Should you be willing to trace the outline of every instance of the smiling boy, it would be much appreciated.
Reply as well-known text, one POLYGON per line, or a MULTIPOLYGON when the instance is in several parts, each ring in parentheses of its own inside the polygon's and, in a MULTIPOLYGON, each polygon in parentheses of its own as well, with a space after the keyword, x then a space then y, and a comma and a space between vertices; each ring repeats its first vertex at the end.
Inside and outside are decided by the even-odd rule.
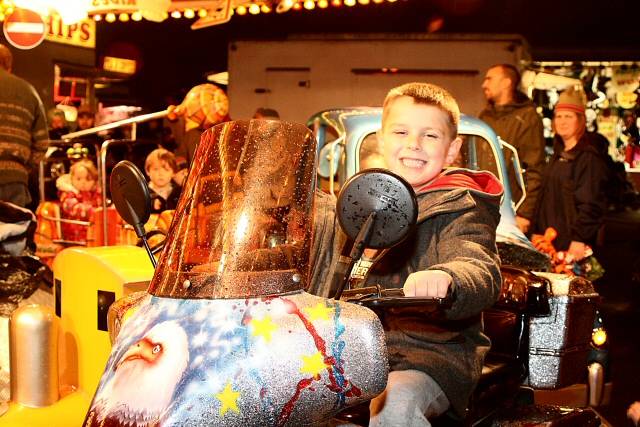
MULTIPOLYGON (((406 296, 453 297, 452 307, 431 319, 422 314, 398 311, 382 317, 391 369, 386 390, 370 403, 370 426, 430 426, 428 418, 440 415, 450 409, 453 414, 462 416, 482 369, 483 358, 491 343, 482 332, 481 313, 498 299, 501 281, 495 238, 502 186, 492 173, 446 167, 454 162, 463 143, 456 133, 460 115, 456 100, 441 87, 424 83, 410 83, 391 90, 385 99, 382 118, 382 127, 378 133, 386 168, 406 179, 416 192, 419 206, 418 224, 413 235, 396 247, 380 252, 364 251, 371 266, 357 287, 378 284, 386 288, 403 288, 406 296)), ((330 262, 335 263, 337 242, 342 241, 341 232, 337 231, 333 242, 328 243, 325 234, 320 233, 322 241, 312 284, 322 281, 322 274, 331 274, 330 262)), ((330 204, 321 201, 318 206, 316 231, 331 222, 330 204)), ((318 293, 331 295, 331 291, 322 288, 318 293)))

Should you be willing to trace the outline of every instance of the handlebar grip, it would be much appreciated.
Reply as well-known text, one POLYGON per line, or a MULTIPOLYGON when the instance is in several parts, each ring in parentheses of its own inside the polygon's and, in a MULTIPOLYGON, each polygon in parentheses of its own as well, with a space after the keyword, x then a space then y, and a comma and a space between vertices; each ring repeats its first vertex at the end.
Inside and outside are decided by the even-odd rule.
POLYGON ((447 309, 451 307, 453 303, 453 296, 450 291, 447 296, 443 298, 413 297, 404 296, 403 290, 398 288, 388 289, 381 288, 379 284, 373 286, 345 291, 343 294, 343 300, 365 306, 371 308, 407 308, 424 309, 428 311, 447 309))
POLYGON ((453 302, 451 297, 439 298, 413 297, 369 297, 356 302, 357 303, 369 307, 391 308, 396 307, 400 308, 433 309, 447 309, 451 307, 453 302))

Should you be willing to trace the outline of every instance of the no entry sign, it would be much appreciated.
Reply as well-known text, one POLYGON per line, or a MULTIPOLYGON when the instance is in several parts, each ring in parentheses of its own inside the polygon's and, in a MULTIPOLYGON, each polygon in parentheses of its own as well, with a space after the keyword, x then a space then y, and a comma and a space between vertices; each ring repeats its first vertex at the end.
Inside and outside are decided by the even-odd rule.
POLYGON ((11 45, 19 49, 30 49, 39 45, 44 40, 46 28, 43 18, 38 13, 25 9, 16 9, 12 14, 5 18, 3 28, 4 35, 11 45))

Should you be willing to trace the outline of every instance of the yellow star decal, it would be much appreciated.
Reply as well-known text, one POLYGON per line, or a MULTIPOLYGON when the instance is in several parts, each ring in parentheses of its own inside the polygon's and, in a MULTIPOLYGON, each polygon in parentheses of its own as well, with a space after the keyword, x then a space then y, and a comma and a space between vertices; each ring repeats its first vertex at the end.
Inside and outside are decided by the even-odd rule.
POLYGON ((262 320, 253 319, 250 321, 250 325, 252 328, 252 336, 261 336, 264 338, 265 342, 269 342, 271 340, 271 336, 274 331, 278 329, 277 325, 271 321, 271 317, 265 316, 262 320))
POLYGON ((305 308, 304 310, 309 316, 311 322, 318 319, 326 320, 330 320, 329 314, 333 311, 333 307, 328 307, 324 302, 320 302, 313 307, 305 308))
POLYGON ((319 351, 311 356, 302 356, 303 361, 303 365, 300 369, 300 372, 304 374, 308 373, 314 376, 318 376, 322 371, 326 369, 328 365, 325 364, 322 354, 319 351))
POLYGON ((226 412, 230 409, 239 414, 239 409, 237 405, 237 400, 240 396, 240 392, 233 391, 231 387, 230 381, 225 387, 223 391, 215 395, 221 403, 220 412, 220 416, 224 416, 226 412))

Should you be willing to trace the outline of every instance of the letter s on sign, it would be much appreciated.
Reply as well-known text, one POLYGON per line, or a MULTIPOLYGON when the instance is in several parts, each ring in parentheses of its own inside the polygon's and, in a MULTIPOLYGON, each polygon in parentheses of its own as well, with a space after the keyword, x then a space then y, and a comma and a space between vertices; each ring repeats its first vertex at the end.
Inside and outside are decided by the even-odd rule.
POLYGON ((85 22, 83 24, 82 22, 80 29, 81 33, 80 38, 82 41, 86 41, 90 39, 89 24, 85 22))

